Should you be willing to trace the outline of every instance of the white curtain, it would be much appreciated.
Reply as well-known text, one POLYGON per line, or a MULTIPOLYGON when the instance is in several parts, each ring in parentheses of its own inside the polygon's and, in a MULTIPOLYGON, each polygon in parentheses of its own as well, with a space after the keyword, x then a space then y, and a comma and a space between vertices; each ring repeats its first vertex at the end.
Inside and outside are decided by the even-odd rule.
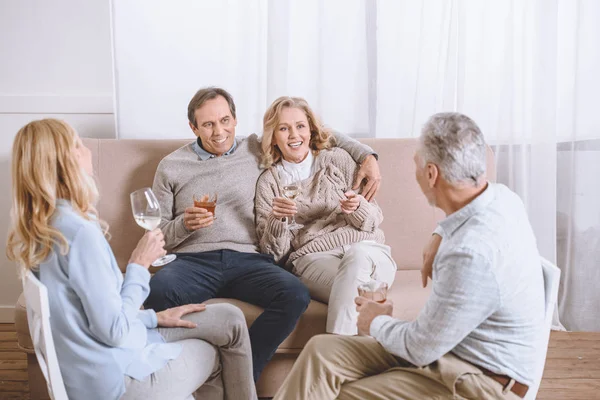
POLYGON ((238 107, 239 135, 260 131, 262 113, 278 95, 304 96, 328 125, 358 137, 416 137, 427 118, 437 111, 460 111, 476 120, 496 154, 498 179, 519 194, 526 206, 543 256, 562 268, 559 298, 560 319, 569 330, 600 330, 600 236, 600 101, 600 2, 593 0, 301 0, 208 0, 171 2, 140 0, 112 3, 118 126, 118 137, 190 137, 184 110, 195 89, 208 85, 225 86, 234 96, 238 107))
MULTIPOLYGON (((498 181, 506 184, 523 199, 536 235, 540 252, 547 259, 558 264, 563 273, 559 296, 560 317, 566 328, 574 330, 600 330, 600 291, 596 288, 600 278, 600 187, 597 177, 600 170, 600 116, 597 97, 600 90, 600 2, 566 0, 498 1, 456 0, 452 1, 379 1, 377 12, 377 136, 392 137, 418 134, 420 125, 434 112, 456 110, 471 116, 480 126, 496 154, 498 181)), ((561 325, 555 317, 555 328, 561 325)))

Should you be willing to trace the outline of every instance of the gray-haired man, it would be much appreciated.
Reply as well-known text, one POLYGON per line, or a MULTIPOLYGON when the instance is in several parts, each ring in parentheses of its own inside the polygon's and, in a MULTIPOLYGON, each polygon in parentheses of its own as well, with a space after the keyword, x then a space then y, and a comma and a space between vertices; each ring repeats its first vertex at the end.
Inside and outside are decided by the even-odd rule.
POLYGON ((392 303, 379 304, 363 298, 356 298, 359 331, 372 337, 319 336, 312 339, 307 345, 275 399, 410 399, 437 398, 517 399, 524 397, 533 380, 536 344, 542 331, 544 312, 544 291, 541 264, 534 236, 521 200, 505 186, 485 181, 486 146, 480 130, 472 120, 458 113, 443 113, 432 116, 422 130, 419 148, 415 155, 416 179, 429 202, 444 211, 447 216, 435 229, 443 238, 433 265, 433 288, 431 296, 417 319, 410 322, 392 318, 392 303))

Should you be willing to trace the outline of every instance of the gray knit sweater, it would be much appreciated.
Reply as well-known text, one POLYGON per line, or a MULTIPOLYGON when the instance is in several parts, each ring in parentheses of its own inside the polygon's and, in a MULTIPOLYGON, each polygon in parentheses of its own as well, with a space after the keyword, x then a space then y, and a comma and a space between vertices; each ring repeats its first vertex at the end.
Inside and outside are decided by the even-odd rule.
POLYGON ((345 199, 344 192, 351 189, 358 166, 347 152, 339 148, 328 149, 315 156, 312 176, 302 182, 301 193, 295 200, 298 208, 296 221, 305 226, 298 231, 291 232, 284 221, 272 215, 272 202, 274 197, 282 197, 278 173, 274 165, 259 177, 256 195, 256 222, 261 252, 273 254, 277 261, 284 260, 288 255, 287 264, 306 254, 330 250, 343 245, 369 239, 384 244, 384 235, 382 230, 378 228, 383 218, 381 210, 375 202, 368 202, 362 196, 358 209, 350 214, 343 214, 338 201, 345 199))
MULTIPOLYGON (((236 139, 237 146, 233 154, 201 160, 193 148, 193 142, 180 148, 167 156, 159 163, 154 180, 153 190, 161 206, 162 220, 160 226, 164 233, 166 245, 165 249, 172 252, 200 252, 224 249, 253 253, 259 251, 255 228, 254 205, 256 183, 261 171, 259 164, 261 151, 258 135, 252 135, 246 138, 236 139), (211 226, 191 232, 186 229, 183 222, 184 210, 193 205, 193 195, 217 191, 218 199, 215 214, 217 218, 211 226)), ((372 149, 347 136, 335 134, 338 145, 347 150, 359 161, 373 153, 372 149)))

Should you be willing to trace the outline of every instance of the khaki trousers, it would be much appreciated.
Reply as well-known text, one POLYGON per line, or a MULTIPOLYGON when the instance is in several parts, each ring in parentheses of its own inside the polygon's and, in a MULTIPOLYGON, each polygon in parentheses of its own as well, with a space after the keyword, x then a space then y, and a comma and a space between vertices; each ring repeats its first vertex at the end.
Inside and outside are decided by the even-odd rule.
POLYGON ((371 241, 363 241, 339 247, 328 251, 308 254, 294 261, 293 272, 309 290, 312 298, 328 305, 326 332, 344 335, 356 335, 358 314, 354 300, 358 294, 357 287, 362 284, 374 279, 387 283, 390 288, 396 275, 397 267, 391 256, 391 250, 389 246, 371 241))
POLYGON ((490 377, 486 376, 476 367, 449 353, 430 365, 422 368, 412 367, 406 362, 390 354, 374 338, 362 336, 349 337, 330 335, 318 335, 310 340, 294 365, 291 372, 273 400, 330 400, 334 399, 353 400, 387 399, 391 400, 410 399, 498 399, 521 400, 512 392, 504 393, 501 385, 490 377))

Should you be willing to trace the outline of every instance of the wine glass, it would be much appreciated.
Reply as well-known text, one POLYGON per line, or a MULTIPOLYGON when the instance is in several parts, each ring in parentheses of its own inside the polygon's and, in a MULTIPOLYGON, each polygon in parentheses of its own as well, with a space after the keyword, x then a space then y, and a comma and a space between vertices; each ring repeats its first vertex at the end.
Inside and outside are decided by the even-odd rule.
MULTIPOLYGON (((288 199, 293 200, 300 194, 301 190, 301 180, 298 173, 293 170, 290 174, 286 171, 283 175, 282 180, 282 193, 284 197, 288 199)), ((288 229, 293 230, 297 229, 301 229, 303 225, 296 222, 295 216, 291 216, 291 223, 288 224, 288 229)))
MULTIPOLYGON (((137 224, 141 227, 149 231, 153 230, 159 226, 161 219, 161 215, 160 206, 154 194, 150 188, 145 188, 132 192, 130 195, 131 205, 134 218, 137 224)), ((152 266, 159 267, 167 264, 176 259, 176 254, 169 254, 159 258, 152 263, 152 266)))

